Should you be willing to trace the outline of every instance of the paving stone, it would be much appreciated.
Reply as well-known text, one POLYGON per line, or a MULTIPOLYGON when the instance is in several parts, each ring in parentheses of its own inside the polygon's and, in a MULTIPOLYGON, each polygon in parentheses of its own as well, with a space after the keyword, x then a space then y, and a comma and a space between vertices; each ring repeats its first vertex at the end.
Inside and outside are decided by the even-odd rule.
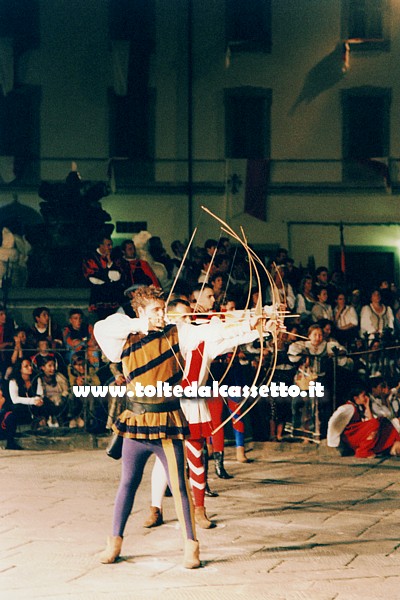
POLYGON ((233 448, 228 448, 226 465, 235 478, 228 481, 218 479, 210 469, 210 485, 221 493, 219 498, 206 498, 207 514, 214 516, 218 525, 214 530, 198 530, 204 568, 189 572, 182 568, 182 543, 171 498, 164 499, 166 525, 149 531, 141 526, 150 506, 150 485, 151 461, 147 466, 126 531, 121 561, 113 565, 100 565, 98 557, 111 526, 112 510, 122 463, 106 458, 103 448, 93 450, 93 440, 85 440, 82 434, 78 440, 40 441, 40 449, 17 452, 0 451, 0 566, 1 592, 6 600, 34 599, 64 600, 140 599, 153 600, 230 599, 313 600, 367 600, 380 597, 396 597, 393 590, 399 590, 400 544, 400 509, 398 505, 400 462, 392 459, 359 461, 353 457, 343 458, 315 448, 296 448, 296 444, 280 444, 278 448, 255 445, 251 455, 256 461, 245 466, 235 462, 233 448))

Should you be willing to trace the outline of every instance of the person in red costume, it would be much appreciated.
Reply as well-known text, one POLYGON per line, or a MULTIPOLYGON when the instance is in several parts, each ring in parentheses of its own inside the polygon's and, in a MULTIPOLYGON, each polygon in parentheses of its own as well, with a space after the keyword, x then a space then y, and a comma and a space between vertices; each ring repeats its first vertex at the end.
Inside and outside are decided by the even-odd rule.
POLYGON ((123 281, 126 288, 139 284, 142 285, 153 285, 159 288, 161 287, 159 282, 148 262, 137 257, 135 243, 131 240, 125 240, 121 245, 122 256, 121 263, 121 268, 123 272, 123 281))
POLYGON ((354 453, 357 458, 366 458, 375 456, 384 452, 389 452, 394 456, 400 456, 400 435, 387 418, 375 418, 371 412, 370 399, 364 386, 353 387, 350 393, 350 398, 348 402, 337 409, 332 415, 328 424, 327 444, 331 447, 340 447, 344 454, 354 453))

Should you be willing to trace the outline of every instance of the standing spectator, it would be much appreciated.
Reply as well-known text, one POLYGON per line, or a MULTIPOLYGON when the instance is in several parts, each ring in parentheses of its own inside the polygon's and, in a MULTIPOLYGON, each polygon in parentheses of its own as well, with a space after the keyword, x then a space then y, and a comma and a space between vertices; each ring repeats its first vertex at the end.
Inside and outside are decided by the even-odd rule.
POLYGON ((121 268, 123 272, 123 285, 125 289, 133 285, 154 285, 160 288, 160 284, 156 276, 148 262, 137 257, 135 245, 132 240, 125 240, 121 245, 122 257, 121 264, 121 268))
POLYGON ((121 279, 122 275, 120 265, 112 260, 111 253, 113 246, 112 240, 108 237, 102 236, 99 241, 99 246, 88 258, 83 261, 83 273, 90 285, 90 299, 89 312, 93 313, 97 319, 102 319, 115 312, 121 302, 123 290, 121 279))
POLYGON ((308 341, 296 341, 289 346, 288 357, 292 364, 298 368, 298 373, 294 381, 302 389, 308 389, 310 381, 319 381, 324 387, 324 396, 319 399, 312 396, 303 398, 295 398, 292 406, 293 412, 294 426, 297 427, 301 423, 304 430, 324 436, 331 409, 331 398, 330 393, 332 364, 330 359, 336 349, 341 355, 338 359, 338 365, 344 368, 347 364, 346 350, 336 342, 327 342, 323 340, 323 334, 319 325, 315 324, 308 329, 308 341), (306 381, 306 386, 301 383, 306 381))

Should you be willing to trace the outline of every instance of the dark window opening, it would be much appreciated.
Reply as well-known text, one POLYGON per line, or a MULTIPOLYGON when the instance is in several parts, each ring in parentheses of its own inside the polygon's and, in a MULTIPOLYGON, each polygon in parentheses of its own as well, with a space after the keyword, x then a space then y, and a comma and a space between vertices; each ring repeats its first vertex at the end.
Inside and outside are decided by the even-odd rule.
POLYGON ((268 158, 270 150, 270 107, 271 101, 269 92, 265 90, 255 90, 254 94, 227 91, 225 95, 225 120, 226 142, 226 158, 246 159, 268 158))
POLYGON ((14 156, 14 172, 18 180, 27 182, 36 181, 39 173, 40 139, 40 110, 41 92, 39 86, 20 86, 5 97, 0 95, 0 155, 14 156))
POLYGON ((226 0, 226 31, 227 43, 232 51, 253 51, 270 52, 271 48, 271 4, 270 0, 226 0))
POLYGON ((128 222, 116 221, 116 233, 138 233, 142 231, 147 231, 147 222, 134 222, 126 221, 128 222))
POLYGON ((383 39, 383 0, 350 0, 349 11, 349 38, 374 39, 383 39))
POLYGON ((384 159, 389 156, 390 138, 390 103, 391 95, 390 90, 363 91, 353 92, 345 90, 343 94, 343 175, 346 180, 354 180, 367 183, 378 184, 388 180, 389 176, 387 163, 384 159))
POLYGON ((39 9, 39 0, 0 0, 0 37, 13 37, 14 49, 18 55, 30 49, 38 47, 40 36, 39 9))

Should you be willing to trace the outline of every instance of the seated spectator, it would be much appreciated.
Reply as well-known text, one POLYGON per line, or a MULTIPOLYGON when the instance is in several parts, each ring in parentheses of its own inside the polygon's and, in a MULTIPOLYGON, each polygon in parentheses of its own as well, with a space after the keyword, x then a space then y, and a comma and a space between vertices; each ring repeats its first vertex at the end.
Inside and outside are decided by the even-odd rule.
POLYGON ((312 292, 313 284, 312 276, 306 275, 302 280, 300 284, 299 292, 296 297, 294 312, 300 315, 300 323, 303 328, 307 329, 311 325, 313 321, 311 313, 313 307, 316 301, 312 292))
POLYGON ((381 300, 384 305, 389 306, 393 309, 393 307, 395 300, 395 295, 392 293, 390 284, 388 280, 382 280, 379 284, 378 288, 381 296, 381 300))
POLYGON ((89 312, 93 313, 96 319, 103 319, 114 313, 119 306, 122 299, 123 289, 121 280, 122 274, 119 262, 112 259, 111 254, 113 246, 112 240, 108 237, 101 235, 97 249, 83 261, 83 271, 84 277, 88 280, 90 287, 90 299, 89 312))
POLYGON ((69 363, 73 354, 81 351, 85 352, 89 363, 97 370, 100 365, 100 350, 94 337, 93 332, 93 326, 84 322, 83 310, 74 308, 69 311, 69 324, 63 330, 63 337, 65 348, 67 349, 66 358, 69 363))
MULTIPOLYGON (((126 404, 126 399, 119 397, 113 397, 109 393, 108 404, 108 412, 106 425, 106 429, 111 430, 113 424, 119 415, 125 410, 126 404)), ((106 383, 109 385, 122 386, 127 384, 124 376, 122 372, 122 363, 110 363, 109 368, 113 376, 111 380, 106 383)))
POLYGON ((41 373, 39 376, 42 384, 43 396, 49 416, 47 423, 49 427, 54 427, 65 426, 68 421, 68 416, 70 396, 68 382, 65 376, 56 370, 56 366, 54 358, 48 356, 44 361, 41 368, 41 373))
POLYGON ((48 358, 52 358, 55 362, 57 369, 57 361, 55 357, 55 352, 50 351, 49 344, 48 340, 40 340, 38 343, 37 350, 38 350, 35 354, 30 357, 30 359, 36 371, 36 372, 40 373, 42 367, 48 358))
POLYGON ((127 288, 133 285, 153 285, 157 287, 161 286, 156 276, 148 262, 142 259, 138 258, 134 242, 131 240, 125 240, 121 245, 122 254, 121 267, 123 274, 123 286, 127 288))
POLYGON ((387 418, 375 418, 371 412, 370 399, 364 386, 356 386, 350 392, 348 402, 337 409, 330 418, 328 425, 327 446, 341 448, 342 454, 354 453, 357 458, 367 458, 389 451, 391 455, 400 456, 400 435, 387 418))
POLYGON ((9 394, 14 407, 13 411, 15 414, 18 424, 23 423, 32 423, 35 428, 39 426, 46 426, 48 415, 43 398, 43 390, 41 380, 33 377, 33 366, 29 359, 24 358, 18 360, 15 364, 12 371, 9 383, 9 394))
POLYGON ((388 384, 384 378, 379 376, 369 378, 370 402, 370 406, 372 414, 375 418, 383 417, 391 421, 392 424, 399 433, 400 431, 400 423, 393 410, 390 401, 391 390, 388 384))
POLYGON ((359 320, 360 318, 362 307, 363 305, 361 291, 358 289, 354 289, 351 293, 350 302, 350 306, 352 306, 356 312, 359 320))
POLYGON ((62 339, 62 334, 59 328, 52 320, 49 309, 46 307, 36 307, 32 313, 34 324, 28 333, 28 345, 32 348, 37 348, 39 340, 48 340, 49 344, 52 349, 61 348, 63 344, 62 339))
POLYGON ((220 311, 223 312, 234 311, 237 307, 237 303, 236 298, 234 294, 227 293, 225 292, 222 298, 220 305, 220 311))
POLYGON ((276 254, 273 260, 274 263, 278 266, 285 266, 287 262, 288 256, 288 250, 284 248, 279 248, 276 252, 276 254))
POLYGON ((326 288, 322 287, 319 289, 317 289, 317 300, 312 308, 311 313, 312 318, 314 322, 320 321, 322 319, 327 319, 333 322, 333 311, 331 306, 328 302, 328 292, 326 288))
POLYGON ((299 289, 301 281, 301 273, 299 268, 294 265, 294 260, 291 258, 287 258, 286 263, 286 278, 288 282, 292 287, 295 294, 299 289))
MULTIPOLYGON (((286 306, 287 310, 293 310, 295 305, 295 296, 292 287, 286 280, 285 268, 281 265, 282 266, 276 266, 272 270, 271 274, 274 280, 276 286, 279 293, 280 299, 281 304, 286 306)), ((265 300, 267 305, 272 303, 271 288, 269 285, 267 288, 265 300)))
POLYGON ((219 271, 215 271, 209 279, 209 281, 212 287, 215 300, 215 309, 220 311, 220 305, 223 299, 225 292, 227 284, 227 278, 225 274, 219 271))
POLYGON ((2 305, 0 305, 0 378, 4 378, 7 370, 11 363, 11 356, 14 345, 14 324, 12 319, 8 318, 6 311, 2 305))
POLYGON ((203 260, 202 269, 198 278, 198 283, 208 283, 210 278, 213 274, 217 270, 215 265, 212 261, 212 256, 208 255, 210 254, 205 254, 203 260), (211 268, 210 266, 211 263, 211 268))
MULTIPOLYGON (((174 266, 174 274, 176 274, 180 267, 185 253, 186 249, 183 243, 179 240, 174 240, 171 244, 171 249, 174 255, 172 259, 174 266)), ((181 273, 181 277, 184 277, 184 273, 181 273)), ((185 268, 184 265, 183 272, 185 268)))
POLYGON ((339 342, 346 347, 353 342, 358 332, 358 318, 355 308, 346 304, 346 297, 344 293, 339 293, 336 299, 336 306, 334 309, 334 316, 335 334, 339 342))
POLYGON ((366 382, 372 377, 380 376, 382 375, 381 344, 379 339, 372 339, 368 345, 368 349, 371 352, 359 354, 356 359, 355 364, 355 371, 360 379, 366 382))
POLYGON ((231 253, 232 248, 231 246, 230 239, 227 237, 220 237, 218 245, 219 249, 223 249, 222 248, 226 251, 224 253, 228 255, 232 254, 231 253))
MULTIPOLYGON (((87 425, 87 430, 94 433, 99 419, 99 411, 104 420, 104 429, 107 415, 107 410, 99 410, 99 405, 104 399, 99 398, 97 399, 91 394, 84 399, 85 406, 80 398, 74 397, 71 413, 72 417, 68 427, 85 427, 85 422, 82 416, 86 414, 87 425)), ((71 389, 75 386, 97 386, 101 385, 100 380, 93 367, 89 365, 85 358, 83 353, 79 352, 72 356, 71 363, 68 367, 68 378, 71 389)))
POLYGON ((27 339, 27 330, 21 327, 14 330, 14 347, 13 351, 11 355, 11 364, 8 368, 6 372, 5 378, 9 380, 12 368, 18 361, 24 358, 29 359, 30 355, 30 350, 28 350, 27 339))
POLYGON ((218 246, 218 241, 214 239, 207 239, 205 243, 204 244, 204 248, 206 252, 209 256, 211 258, 214 254, 218 246))
POLYGON ((15 436, 17 425, 17 421, 11 401, 7 400, 3 392, 2 386, 0 389, 0 439, 5 439, 6 443, 5 450, 20 450, 24 449, 15 441, 15 436))
POLYGON ((318 298, 318 294, 321 289, 326 289, 327 293, 327 298, 326 303, 333 304, 336 293, 336 289, 329 283, 329 279, 328 270, 325 266, 321 266, 316 269, 315 276, 316 277, 313 291, 314 297, 318 298))
POLYGON ((332 335, 333 323, 328 319, 320 319, 317 324, 320 326, 323 336, 323 340, 327 342, 333 342, 337 343, 337 339, 332 335))
POLYGON ((169 281, 172 277, 172 274, 174 265, 172 259, 167 253, 163 245, 161 238, 157 236, 152 236, 148 241, 148 251, 151 256, 153 261, 160 263, 166 268, 169 281))
MULTIPOLYGON (((221 253, 220 255, 219 251, 215 257, 214 262, 214 263, 216 270, 224 274, 228 277, 228 273, 230 266, 230 261, 229 257, 225 254, 221 253)), ((223 246, 220 248, 224 248, 223 246)))
POLYGON ((361 335, 367 335, 371 340, 377 335, 381 338, 386 331, 394 332, 394 316, 391 308, 383 304, 381 300, 381 293, 376 289, 371 293, 370 304, 364 306, 361 311, 360 324, 360 331, 361 335))

